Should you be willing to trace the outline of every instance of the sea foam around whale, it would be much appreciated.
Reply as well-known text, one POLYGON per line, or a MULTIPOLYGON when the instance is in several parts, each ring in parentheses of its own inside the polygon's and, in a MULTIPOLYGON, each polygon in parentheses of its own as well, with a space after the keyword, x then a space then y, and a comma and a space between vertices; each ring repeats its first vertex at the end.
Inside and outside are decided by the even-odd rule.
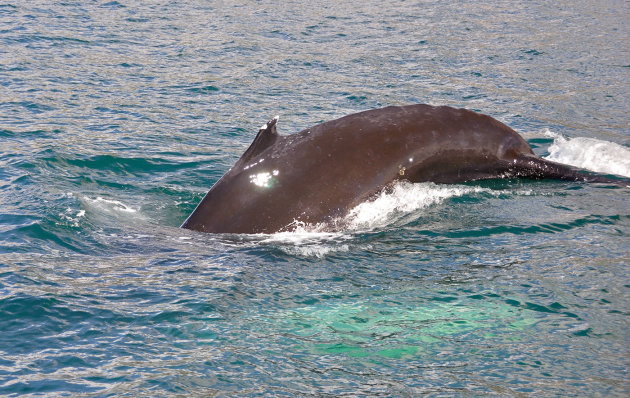
POLYGON ((613 174, 621 176, 630 177, 630 148, 612 142, 585 137, 568 138, 556 133, 546 131, 545 135, 554 138, 553 144, 548 148, 549 154, 545 159, 600 173, 613 174))

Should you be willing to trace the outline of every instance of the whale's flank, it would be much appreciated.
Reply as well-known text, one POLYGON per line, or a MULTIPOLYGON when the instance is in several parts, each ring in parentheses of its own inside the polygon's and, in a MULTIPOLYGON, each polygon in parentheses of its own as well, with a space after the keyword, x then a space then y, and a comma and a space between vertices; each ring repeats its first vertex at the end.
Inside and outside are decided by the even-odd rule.
POLYGON ((454 183, 493 178, 549 178, 591 182, 620 183, 605 177, 591 174, 537 157, 524 139, 511 128, 489 116, 463 109, 419 104, 364 111, 320 124, 288 136, 279 136, 276 129, 277 117, 262 126, 253 142, 238 161, 210 190, 183 224, 183 228, 215 233, 271 233, 289 230, 297 224, 329 223, 345 215, 354 207, 378 193, 395 181, 454 183))

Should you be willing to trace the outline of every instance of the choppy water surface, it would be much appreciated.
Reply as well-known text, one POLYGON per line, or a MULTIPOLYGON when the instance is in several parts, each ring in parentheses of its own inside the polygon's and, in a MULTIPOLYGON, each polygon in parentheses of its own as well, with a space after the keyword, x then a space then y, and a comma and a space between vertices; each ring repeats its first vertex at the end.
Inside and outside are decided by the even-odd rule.
POLYGON ((261 395, 278 396, 478 396, 624 396, 628 395, 630 280, 630 189, 552 181, 497 181, 451 186, 402 184, 354 210, 348 230, 336 233, 309 230, 266 236, 225 236, 195 233, 177 228, 214 182, 234 163, 252 140, 259 125, 280 113, 279 132, 288 134, 322 121, 380 106, 421 102, 465 107, 489 114, 517 129, 543 157, 606 173, 630 176, 630 48, 630 8, 626 2, 461 2, 292 2, 40 1, 0 2, 0 395, 80 396, 261 395))

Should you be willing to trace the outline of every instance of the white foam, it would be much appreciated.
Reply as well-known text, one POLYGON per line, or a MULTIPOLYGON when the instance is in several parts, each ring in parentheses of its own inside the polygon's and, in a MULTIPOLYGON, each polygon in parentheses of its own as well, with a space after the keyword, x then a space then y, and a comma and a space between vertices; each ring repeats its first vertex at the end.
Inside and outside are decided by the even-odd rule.
POLYGON ((60 213, 59 216, 72 223, 72 226, 77 227, 79 227, 79 219, 85 216, 85 210, 79 210, 74 217, 71 215, 74 211, 74 210, 70 208, 66 208, 65 213, 60 213))
POLYGON ((257 242, 257 244, 270 244, 277 245, 280 249, 289 254, 307 257, 314 257, 321 258, 329 254, 337 252, 347 252, 350 246, 345 242, 352 239, 351 235, 338 232, 326 232, 324 226, 320 225, 307 225, 303 223, 298 224, 295 230, 291 232, 281 232, 269 235, 262 235, 263 239, 257 242))
POLYGON ((376 228, 382 228, 395 223, 422 209, 441 202, 448 198, 457 197, 472 193, 476 193, 489 190, 484 188, 453 185, 439 185, 431 183, 421 183, 413 184, 406 181, 401 181, 394 184, 391 190, 385 191, 373 199, 360 204, 350 211, 345 218, 345 222, 350 230, 359 231, 372 230, 376 228))
POLYGON ((85 196, 80 196, 79 200, 83 209, 81 215, 82 216, 88 215, 92 218, 95 217, 108 219, 111 220, 124 220, 128 222, 132 220, 144 220, 145 217, 142 215, 139 208, 135 208, 118 200, 108 199, 101 197, 92 198, 85 196))
POLYGON ((550 136, 554 136, 554 143, 548 148, 549 154, 545 159, 601 173, 614 174, 627 177, 630 177, 630 148, 611 142, 585 137, 567 138, 550 132, 550 136))
POLYGON ((92 199, 86 196, 82 197, 82 202, 86 203, 90 207, 95 208, 102 211, 108 212, 137 213, 137 210, 119 201, 115 200, 105 199, 101 197, 97 197, 96 199, 92 199))
MULTIPOLYGON (((505 194, 505 191, 493 191, 486 188, 457 185, 440 185, 432 183, 411 183, 407 181, 397 181, 389 189, 385 190, 373 198, 358 205, 349 211, 347 215, 328 223, 308 224, 297 220, 286 228, 292 228, 291 232, 281 232, 265 236, 264 242, 300 243, 326 240, 331 241, 343 239, 352 239, 349 234, 368 231, 393 225, 410 217, 415 218, 418 211, 453 197, 458 197, 469 194, 482 192, 492 195, 498 195, 505 194)), ((520 194, 517 192, 509 192, 509 194, 520 194)))
POLYGON ((259 235, 254 238, 256 244, 272 244, 289 254, 302 256, 319 258, 336 253, 349 251, 354 239, 354 233, 366 232, 414 220, 421 215, 417 213, 432 205, 437 204, 449 198, 462 196, 467 194, 484 192, 484 194, 497 195, 505 194, 505 191, 493 191, 486 188, 451 185, 440 185, 429 183, 414 184, 404 181, 396 183, 388 190, 381 193, 374 198, 359 205, 352 209, 347 216, 327 224, 306 224, 302 222, 294 222, 295 229, 290 232, 282 232, 269 235, 259 235))

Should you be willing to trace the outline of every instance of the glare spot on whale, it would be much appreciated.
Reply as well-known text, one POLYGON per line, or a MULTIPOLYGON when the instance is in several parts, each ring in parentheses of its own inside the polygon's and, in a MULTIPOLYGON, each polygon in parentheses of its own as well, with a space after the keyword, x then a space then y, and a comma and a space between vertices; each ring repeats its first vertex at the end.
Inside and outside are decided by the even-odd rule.
POLYGON ((279 170, 274 170, 271 172, 263 172, 255 174, 250 175, 250 182, 257 186, 265 188, 270 188, 273 184, 273 177, 279 175, 279 170))

